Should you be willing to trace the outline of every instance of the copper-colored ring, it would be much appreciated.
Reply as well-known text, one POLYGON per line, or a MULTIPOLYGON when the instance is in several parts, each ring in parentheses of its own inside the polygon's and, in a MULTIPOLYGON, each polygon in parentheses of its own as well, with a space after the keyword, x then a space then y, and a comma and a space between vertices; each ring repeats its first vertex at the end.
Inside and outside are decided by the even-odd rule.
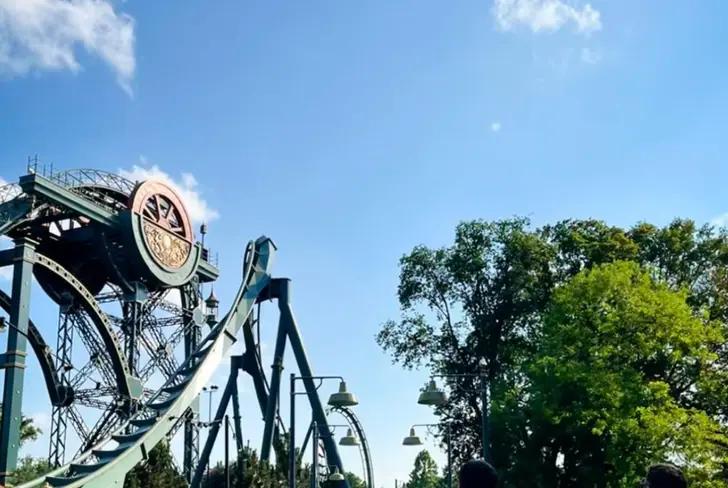
MULTIPOLYGON (((179 214, 183 231, 183 235, 178 235, 189 242, 193 242, 193 237, 191 225, 188 213, 179 195, 169 186, 159 181, 151 180, 147 180, 138 185, 130 197, 129 207, 136 213, 149 220, 143 213, 147 200, 155 195, 160 195, 169 200, 173 207, 179 214)), ((160 225, 159 221, 153 223, 160 225)))

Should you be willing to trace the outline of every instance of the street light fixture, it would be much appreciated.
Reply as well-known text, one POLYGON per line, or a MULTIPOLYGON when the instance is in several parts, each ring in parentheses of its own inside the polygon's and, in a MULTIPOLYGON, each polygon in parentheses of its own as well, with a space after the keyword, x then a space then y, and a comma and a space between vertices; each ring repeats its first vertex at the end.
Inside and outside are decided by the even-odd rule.
POLYGON ((359 404, 356 398, 352 393, 347 391, 347 387, 345 381, 341 380, 339 387, 339 391, 331 395, 328 401, 328 404, 333 407, 344 407, 355 406, 359 404))
POLYGON ((416 435, 415 429, 416 428, 412 427, 408 436, 404 438, 402 445, 407 446, 418 446, 423 444, 419 436, 416 435))
MULTIPOLYGON (((422 439, 415 433, 415 427, 425 427, 429 429, 431 427, 442 427, 443 424, 415 424, 410 429, 409 435, 404 438, 402 444, 405 446, 419 446, 423 444, 422 439)), ((447 456, 448 470, 448 487, 452 488, 452 446, 451 423, 445 423, 446 429, 447 456)))
POLYGON ((431 379, 424 391, 422 391, 418 399, 418 403, 423 405, 438 406, 446 404, 448 400, 446 393, 442 390, 438 388, 434 379, 431 379))
POLYGON ((360 446, 361 444, 357 436, 353 435, 352 429, 347 429, 347 434, 340 439, 339 445, 344 446, 354 446, 352 447, 360 446))
POLYGON ((344 481, 345 477, 340 473, 337 466, 333 466, 333 470, 331 474, 329 475, 328 480, 331 481, 344 481))
POLYGON ((481 439, 482 443, 482 456, 484 460, 489 461, 488 450, 488 412, 489 408, 488 397, 488 387, 486 375, 482 373, 470 373, 468 374, 444 374, 434 375, 424 390, 420 394, 418 398, 418 403, 431 406, 441 406, 446 404, 448 400, 445 392, 437 387, 434 378, 443 378, 447 379, 454 378, 480 378, 480 388, 477 390, 463 390, 479 393, 482 405, 481 439))
MULTIPOLYGON (((296 482, 295 469, 296 463, 295 440, 295 404, 296 396, 300 394, 308 394, 308 392, 296 392, 295 383, 298 380, 316 380, 320 383, 315 387, 316 391, 323 383, 326 380, 336 379, 340 381, 338 392, 331 395, 329 399, 328 404, 333 407, 343 407, 354 406, 358 404, 356 397, 348 390, 344 378, 340 376, 297 376, 291 373, 290 378, 290 415, 289 438, 289 457, 288 488, 296 488, 296 482)), ((314 423, 314 446, 316 446, 316 439, 318 435, 318 429, 315 418, 314 423)))

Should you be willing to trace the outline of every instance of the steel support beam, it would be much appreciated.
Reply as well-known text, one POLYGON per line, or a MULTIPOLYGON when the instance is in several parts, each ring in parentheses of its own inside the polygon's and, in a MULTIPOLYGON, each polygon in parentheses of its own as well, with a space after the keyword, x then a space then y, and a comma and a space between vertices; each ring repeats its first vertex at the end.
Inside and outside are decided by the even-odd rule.
MULTIPOLYGON (((297 363, 308 398, 312 413, 313 420, 322 431, 328 431, 328 423, 324 409, 318 394, 312 370, 290 304, 290 279, 274 279, 271 284, 277 285, 277 295, 281 319, 287 330, 288 338, 297 363)), ((342 463, 336 443, 332 436, 325 436, 323 440, 329 466, 336 466, 340 472, 344 472, 342 463)), ((295 437, 291 426, 291 438, 295 437)))
MULTIPOLYGON (((272 367, 272 373, 269 394, 264 418, 265 422, 262 441, 261 456, 260 458, 262 462, 268 462, 270 458, 270 454, 274 435, 274 428, 277 422, 278 414, 281 375, 283 370, 283 361, 285 352, 287 329, 284 319, 283 312, 281 312, 279 323, 272 367)), ((271 286, 279 280, 276 279, 271 282, 271 286)), ((279 299, 279 308, 282 305, 279 299)))
MULTIPOLYGON (((65 366, 71 363, 71 357, 73 345, 73 321, 68 318, 69 309, 72 305, 71 301, 61 305, 59 310, 57 344, 57 356, 59 361, 55 368, 60 384, 64 386, 69 386, 69 372, 65 366)), ((52 411, 48 461, 51 467, 57 467, 63 465, 65 458, 65 450, 68 419, 68 406, 54 405, 52 411)))
POLYGON ((209 462, 209 457, 220 429, 220 425, 223 421, 229 402, 237 393, 237 384, 238 372, 242 365, 242 356, 232 356, 229 377, 216 411, 214 419, 210 422, 207 439, 200 455, 200 459, 190 484, 191 488, 197 488, 200 486, 204 472, 209 462))
POLYGON ((103 225, 111 227, 118 222, 115 214, 61 186, 37 174, 29 174, 21 177, 19 183, 24 192, 29 195, 36 195, 45 200, 61 204, 62 206, 103 225))
POLYGON ((20 429, 22 417, 22 409, 23 387, 26 351, 26 338, 29 322, 29 313, 35 243, 27 239, 20 239, 15 242, 15 251, 12 287, 10 318, 6 355, 9 363, 5 369, 2 416, 2 424, 0 428, 0 485, 6 485, 8 477, 17 465, 17 459, 20 442, 20 429))
MULTIPOLYGON (((180 289, 184 334, 184 357, 186 361, 197 348, 200 342, 202 314, 198 308, 201 298, 198 284, 193 282, 180 289), (199 315, 195 318, 195 309, 199 315)), ((199 397, 192 402, 184 423, 183 444, 183 474, 186 481, 191 483, 195 468, 199 462, 199 427, 197 423, 199 419, 199 397)))

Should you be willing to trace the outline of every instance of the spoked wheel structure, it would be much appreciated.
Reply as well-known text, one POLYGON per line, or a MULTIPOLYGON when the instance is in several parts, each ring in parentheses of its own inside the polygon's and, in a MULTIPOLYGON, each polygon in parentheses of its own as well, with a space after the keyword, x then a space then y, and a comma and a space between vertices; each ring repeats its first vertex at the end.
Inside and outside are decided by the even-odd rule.
MULTIPOLYGON (((91 169, 39 174, 34 167, 16 185, 0 188, 0 233, 13 239, 14 248, 0 252, 0 265, 13 267, 12 293, 0 293, 0 304, 9 319, 8 348, 2 363, 5 373, 2 429, 0 433, 0 484, 4 484, 15 466, 22 397, 26 339, 38 358, 53 409, 50 459, 58 467, 40 478, 21 486, 25 488, 44 486, 97 487, 121 486, 128 471, 146 459, 150 449, 185 426, 184 473, 195 487, 207 461, 228 402, 236 389, 239 369, 251 376, 265 424, 260 458, 268 460, 274 446, 281 446, 284 432, 278 410, 284 349, 289 344, 302 377, 314 376, 289 302, 289 280, 270 276, 275 245, 264 236, 245 247, 241 285, 227 313, 219 319, 201 306, 200 287, 217 279, 218 271, 207 259, 208 253, 194 237, 184 204, 172 188, 158 181, 132 182, 117 175, 91 169), (198 463, 196 405, 199 394, 218 366, 226 365, 229 350, 239 339, 246 346, 244 355, 233 357, 230 379, 198 463), (277 301, 280 314, 271 378, 265 375, 255 330, 259 323, 254 312, 263 301, 277 301), (32 276, 59 308, 57 327, 32 323, 29 302, 32 276), (71 457, 65 448, 69 427, 80 442, 80 450, 71 457), (58 333, 55 350, 42 335, 55 328, 58 333)), ((312 412, 319 426, 326 428, 326 415, 312 380, 303 380, 312 412)), ((323 446, 329 463, 343 468, 335 443, 324 438, 323 446)), ((366 440, 354 416, 353 425, 361 439, 366 440)), ((372 479, 369 455, 367 476, 372 479)))

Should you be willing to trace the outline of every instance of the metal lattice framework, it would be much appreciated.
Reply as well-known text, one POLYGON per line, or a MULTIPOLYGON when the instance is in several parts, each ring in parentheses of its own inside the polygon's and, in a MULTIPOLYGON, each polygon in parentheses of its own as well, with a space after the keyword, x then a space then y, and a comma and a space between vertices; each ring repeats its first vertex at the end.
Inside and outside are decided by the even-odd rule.
MULTIPOLYGON (((87 169, 58 172, 39 170, 35 163, 17 184, 0 187, 0 232, 14 240, 14 248, 0 252, 0 266, 13 266, 13 293, 0 292, 0 308, 6 311, 10 324, 6 354, 0 355, 0 367, 5 369, 2 427, 0 431, 0 485, 9 479, 16 462, 26 341, 37 355, 52 406, 50 461, 57 468, 22 488, 43 486, 96 487, 121 486, 127 472, 145 459, 150 448, 184 428, 184 474, 197 487, 229 401, 233 400, 238 443, 242 437, 237 390, 237 373, 244 370, 252 379, 266 426, 260 456, 267 461, 273 446, 281 446, 285 428, 277 410, 284 350, 289 343, 303 378, 313 376, 288 299, 289 280, 270 277, 275 245, 265 236, 249 243, 245 250, 243 276, 240 288, 226 315, 217 320, 217 303, 202 304, 201 285, 216 280, 218 269, 206 259, 211 254, 193 239, 184 205, 172 189, 159 182, 134 182, 112 173, 87 169), (202 451, 198 447, 198 396, 240 335, 246 352, 233 358, 230 377, 202 451), (59 308, 56 347, 51 349, 29 316, 31 274, 59 308), (270 380, 264 372, 260 353, 259 308, 263 301, 277 301, 280 316, 274 362, 270 380), (68 434, 72 432, 80 447, 66 464, 68 434)), ((371 459, 362 427, 352 412, 341 411, 365 445, 362 455, 369 484, 373 482, 371 459)), ((315 420, 325 429, 326 415, 313 382, 303 380, 315 420)), ((343 467, 334 441, 322 439, 329 464, 343 467)))

